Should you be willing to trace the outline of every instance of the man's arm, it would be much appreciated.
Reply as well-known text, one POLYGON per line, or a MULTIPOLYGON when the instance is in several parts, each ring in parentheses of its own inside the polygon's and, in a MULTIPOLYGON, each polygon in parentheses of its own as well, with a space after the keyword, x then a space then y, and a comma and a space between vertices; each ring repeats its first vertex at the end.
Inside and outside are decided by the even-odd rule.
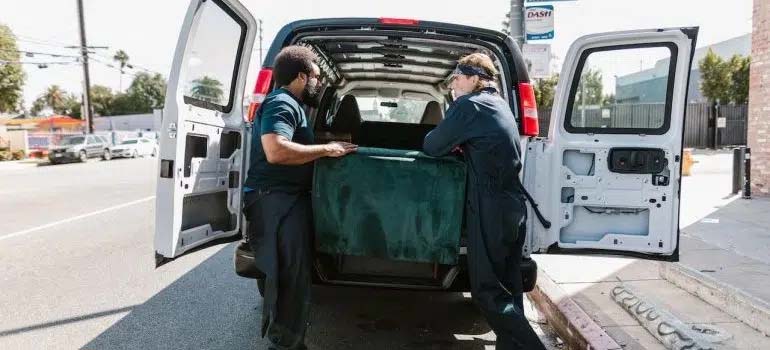
POLYGON ((259 124, 260 128, 256 134, 260 135, 260 140, 268 162, 272 164, 287 165, 301 165, 323 157, 340 157, 356 150, 357 146, 347 143, 334 142, 322 145, 304 145, 291 141, 297 126, 297 121, 293 109, 288 103, 280 101, 272 101, 265 105, 259 124))
POLYGON ((460 104, 456 102, 448 110, 444 119, 430 132, 425 136, 423 146, 423 151, 428 155, 436 157, 448 154, 454 149, 467 140, 467 132, 470 122, 474 116, 473 109, 469 110, 468 106, 472 107, 471 103, 460 104))
POLYGON ((297 143, 291 141, 284 136, 274 133, 261 135, 262 145, 268 162, 272 164, 289 165, 299 165, 307 163, 323 157, 341 157, 357 150, 357 146, 349 143, 341 142, 331 142, 327 144, 319 145, 304 145, 297 143))

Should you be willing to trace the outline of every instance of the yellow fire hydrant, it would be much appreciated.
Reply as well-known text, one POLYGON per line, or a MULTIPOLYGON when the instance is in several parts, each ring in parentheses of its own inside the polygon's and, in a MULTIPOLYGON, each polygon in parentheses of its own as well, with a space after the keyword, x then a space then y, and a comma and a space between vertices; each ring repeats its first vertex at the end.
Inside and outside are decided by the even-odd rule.
POLYGON ((693 160, 692 153, 692 149, 685 149, 683 150, 682 171, 682 175, 685 176, 689 176, 691 175, 691 171, 692 165, 697 162, 693 160))

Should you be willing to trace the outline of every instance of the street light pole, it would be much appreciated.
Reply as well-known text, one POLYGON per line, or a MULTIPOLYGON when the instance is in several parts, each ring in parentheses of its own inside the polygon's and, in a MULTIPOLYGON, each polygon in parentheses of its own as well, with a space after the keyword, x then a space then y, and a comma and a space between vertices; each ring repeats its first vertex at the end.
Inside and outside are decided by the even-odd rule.
POLYGON ((259 26, 258 24, 259 46, 259 62, 261 68, 263 64, 263 56, 262 50, 263 50, 262 46, 263 40, 263 21, 264 20, 260 19, 258 20, 259 26))
POLYGON ((83 107, 83 115, 87 124, 87 132, 91 135, 93 132, 93 117, 91 111, 90 86, 90 80, 88 62, 88 47, 86 41, 83 7, 82 0, 77 0, 78 11, 80 32, 80 47, 84 78, 83 107))
POLYGON ((524 0, 511 0, 510 17, 510 35, 518 45, 520 49, 525 41, 524 26, 524 0))

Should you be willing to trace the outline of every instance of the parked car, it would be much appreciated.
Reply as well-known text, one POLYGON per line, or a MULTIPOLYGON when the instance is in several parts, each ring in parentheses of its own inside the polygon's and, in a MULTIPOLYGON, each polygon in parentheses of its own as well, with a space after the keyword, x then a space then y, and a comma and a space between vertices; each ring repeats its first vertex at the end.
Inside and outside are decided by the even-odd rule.
POLYGON ((155 157, 157 153, 157 145, 155 141, 145 138, 129 138, 122 141, 120 144, 110 147, 110 154, 112 158, 129 157, 133 158, 149 156, 155 157))
POLYGON ((102 136, 89 134, 90 135, 72 135, 66 136, 56 145, 50 147, 48 157, 51 164, 56 164, 64 162, 75 161, 85 162, 90 158, 95 158, 100 157, 109 159, 110 155, 109 148, 110 142, 102 136))
MULTIPOLYGON (((437 184, 452 180, 451 187, 464 191, 465 178, 442 168, 461 172, 456 160, 429 158, 420 152, 424 136, 440 122, 453 97, 444 82, 462 56, 478 51, 491 55, 499 72, 498 92, 508 101, 522 134, 522 183, 533 199, 528 205, 523 270, 526 289, 533 288, 537 273, 529 254, 613 254, 672 261, 678 261, 680 187, 683 131, 689 71, 699 28, 667 28, 594 34, 579 38, 566 54, 551 113, 548 137, 539 136, 537 105, 527 66, 514 39, 501 32, 455 24, 391 18, 347 18, 304 20, 284 25, 269 48, 249 101, 242 99, 256 31, 254 17, 237 0, 192 0, 180 33, 167 90, 160 139, 159 175, 157 179, 155 252, 157 266, 206 246, 241 239, 247 224, 241 211, 242 184, 247 168, 251 138, 251 118, 267 94, 276 87, 271 66, 278 52, 287 45, 303 44, 318 54, 323 77, 319 105, 307 111, 319 142, 346 139, 361 146, 358 155, 317 161, 312 198, 316 214, 315 281, 319 283, 441 290, 467 289, 465 234, 462 221, 464 192, 448 198, 437 184), (623 76, 638 73, 640 58, 663 63, 655 67, 655 78, 665 82, 642 100, 623 99, 623 76), (601 101, 602 94, 587 94, 590 84, 610 86, 618 93, 601 101), (393 184, 387 191, 368 189, 360 184, 393 184), (217 81, 217 94, 211 94, 201 81, 217 81), (601 67, 616 67, 630 65, 626 71, 601 71, 601 67), (379 170, 399 163, 400 173, 379 170), (609 85, 614 73, 617 85, 609 85)), ((249 244, 241 243, 235 251, 235 271, 243 277, 258 278, 249 244)))

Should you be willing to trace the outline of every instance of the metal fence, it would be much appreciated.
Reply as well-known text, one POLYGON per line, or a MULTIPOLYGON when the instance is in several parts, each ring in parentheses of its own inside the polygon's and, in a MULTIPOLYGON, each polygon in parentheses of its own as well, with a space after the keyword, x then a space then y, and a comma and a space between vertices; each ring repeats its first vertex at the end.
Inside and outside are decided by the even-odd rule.
MULTIPOLYGON (((746 145, 746 133, 748 110, 747 105, 722 105, 715 108, 706 103, 692 103, 687 106, 685 125, 684 146, 690 148, 702 148, 746 145), (718 118, 723 118, 724 124, 720 125, 718 118)), ((579 124, 590 127, 631 127, 635 128, 656 127, 662 124, 663 104, 626 104, 577 111, 573 113, 573 121, 578 120, 579 124), (606 118, 608 113, 613 118, 606 118), (607 110, 603 116, 602 109, 607 110)), ((539 118, 540 136, 547 136, 551 117, 551 109, 540 108, 538 112, 539 118)))
POLYGON ((729 105, 719 106, 717 116, 726 118, 726 128, 718 128, 719 132, 717 140, 718 145, 722 146, 739 145, 747 145, 747 127, 748 105, 743 104, 741 105, 729 105))

